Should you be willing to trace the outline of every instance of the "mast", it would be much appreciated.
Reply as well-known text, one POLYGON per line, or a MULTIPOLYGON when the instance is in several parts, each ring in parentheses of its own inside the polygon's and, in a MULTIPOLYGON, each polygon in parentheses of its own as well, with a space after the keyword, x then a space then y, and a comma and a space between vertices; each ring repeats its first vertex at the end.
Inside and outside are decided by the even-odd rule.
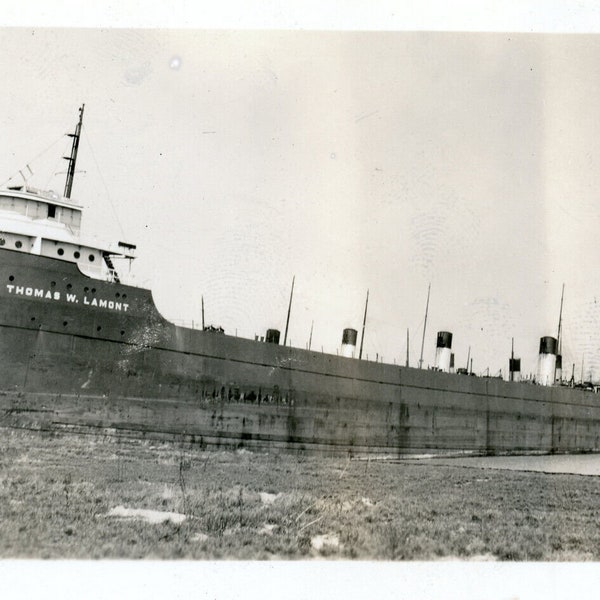
POLYGON ((73 138, 71 153, 70 157, 62 157, 69 162, 66 180, 65 188, 63 196, 66 198, 70 198, 74 178, 77 155, 81 132, 83 116, 85 105, 84 103, 79 110, 79 121, 73 134, 67 134, 68 136, 73 138))
POLYGON ((312 342, 313 328, 314 324, 314 320, 312 321, 311 322, 311 326, 308 345, 308 350, 312 349, 311 348, 312 342))
POLYGON ((294 288, 295 278, 295 274, 293 277, 292 283, 289 303, 285 331, 283 345, 286 346, 287 336, 290 317, 292 302, 294 288))
POLYGON ((560 308, 559 317, 558 329, 557 336, 557 351, 555 368, 554 373, 554 382, 556 382, 559 378, 562 382, 562 341, 561 337, 562 329, 562 312, 563 308, 564 292, 565 284, 563 283, 562 287, 560 308))
POLYGON ((409 367, 409 330, 407 327, 407 341, 406 360, 406 367, 409 367))
POLYGON ((204 303, 203 294, 201 297, 202 315, 202 329, 204 332, 205 328, 205 324, 204 311, 204 303))
POLYGON ((514 381, 514 370, 513 372, 514 366, 514 337, 512 337, 511 340, 511 357, 509 365, 509 381, 514 381))
POLYGON ((421 352, 419 362, 419 368, 422 369, 424 344, 426 329, 428 313, 428 309, 430 296, 430 292, 431 284, 429 284, 427 298, 425 315, 423 333, 422 339, 421 352))
POLYGON ((561 340, 562 316, 564 293, 565 284, 563 282, 562 288, 560 308, 559 319, 557 338, 558 354, 562 356, 561 347, 561 340))
POLYGON ((365 307, 363 322, 362 328, 361 341, 359 352, 359 360, 361 359, 362 355, 364 336, 366 323, 367 311, 369 295, 369 290, 367 290, 366 300, 365 307))

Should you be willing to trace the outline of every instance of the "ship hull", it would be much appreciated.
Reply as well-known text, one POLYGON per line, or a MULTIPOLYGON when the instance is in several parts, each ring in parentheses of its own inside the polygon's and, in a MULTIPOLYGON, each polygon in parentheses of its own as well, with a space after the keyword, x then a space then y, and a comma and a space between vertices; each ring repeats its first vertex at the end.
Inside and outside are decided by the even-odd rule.
POLYGON ((2 425, 181 439, 200 444, 254 447, 332 453, 372 453, 396 455, 430 452, 512 453, 591 452, 600 449, 600 403, 596 394, 562 387, 546 387, 402 367, 346 358, 175 326, 159 315, 149 290, 89 279, 74 264, 46 257, 0 249, 0 405, 2 425))

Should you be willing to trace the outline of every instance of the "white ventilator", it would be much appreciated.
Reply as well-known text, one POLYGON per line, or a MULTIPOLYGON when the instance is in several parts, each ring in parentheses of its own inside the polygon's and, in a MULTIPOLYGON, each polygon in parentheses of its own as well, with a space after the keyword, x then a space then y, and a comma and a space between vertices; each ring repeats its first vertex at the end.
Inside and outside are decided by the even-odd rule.
POLYGON ((537 384, 546 386, 553 385, 555 377, 557 340, 553 337, 545 336, 540 339, 540 346, 536 379, 537 384))
POLYGON ((355 329, 347 328, 343 332, 341 351, 341 355, 345 357, 353 358, 356 350, 357 332, 355 329))
POLYGON ((437 333, 437 338, 435 362, 434 369, 442 371, 449 372, 451 367, 452 357, 451 347, 452 343, 452 333, 443 331, 437 333))

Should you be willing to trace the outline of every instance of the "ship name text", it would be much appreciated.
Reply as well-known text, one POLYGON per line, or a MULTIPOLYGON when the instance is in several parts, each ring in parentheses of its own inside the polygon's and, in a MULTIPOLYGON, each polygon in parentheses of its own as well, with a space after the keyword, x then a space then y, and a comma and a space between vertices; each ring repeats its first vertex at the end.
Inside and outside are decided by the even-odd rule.
MULTIPOLYGON (((55 301, 64 301, 75 304, 80 302, 78 295, 71 293, 61 294, 61 292, 46 289, 15 285, 7 283, 6 287, 9 294, 18 295, 29 297, 55 301)), ((83 305, 123 312, 127 312, 130 304, 122 302, 93 297, 89 297, 85 295, 80 299, 83 305)))

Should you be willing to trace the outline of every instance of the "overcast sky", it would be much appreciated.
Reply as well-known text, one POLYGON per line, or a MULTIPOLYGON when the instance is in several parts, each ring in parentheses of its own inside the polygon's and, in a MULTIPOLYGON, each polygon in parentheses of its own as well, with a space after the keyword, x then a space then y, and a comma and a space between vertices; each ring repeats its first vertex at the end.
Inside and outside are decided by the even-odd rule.
POLYGON ((34 171, 30 184, 63 191, 64 154, 82 102, 87 106, 73 197, 86 207, 86 233, 137 243, 139 258, 133 268, 136 284, 152 288, 158 308, 169 319, 200 322, 200 297, 204 296, 207 322, 223 326, 228 333, 252 338, 272 326, 283 331, 292 276, 296 281, 288 341, 305 348, 314 320, 313 348, 335 353, 344 327, 361 328, 366 290, 371 290, 364 353, 404 364, 408 327, 411 365, 418 361, 428 283, 432 294, 423 362, 433 364, 437 330, 453 331, 457 366, 466 366, 469 345, 475 372, 507 370, 512 336, 525 373, 535 371, 539 337, 557 333, 562 283, 566 283, 563 319, 565 369, 580 376, 582 358, 600 379, 600 280, 597 267, 600 257, 600 118, 600 38, 595 35, 468 33, 37 29, 0 29, 0 75, 5 91, 0 97, 1 183, 29 163, 34 171))

